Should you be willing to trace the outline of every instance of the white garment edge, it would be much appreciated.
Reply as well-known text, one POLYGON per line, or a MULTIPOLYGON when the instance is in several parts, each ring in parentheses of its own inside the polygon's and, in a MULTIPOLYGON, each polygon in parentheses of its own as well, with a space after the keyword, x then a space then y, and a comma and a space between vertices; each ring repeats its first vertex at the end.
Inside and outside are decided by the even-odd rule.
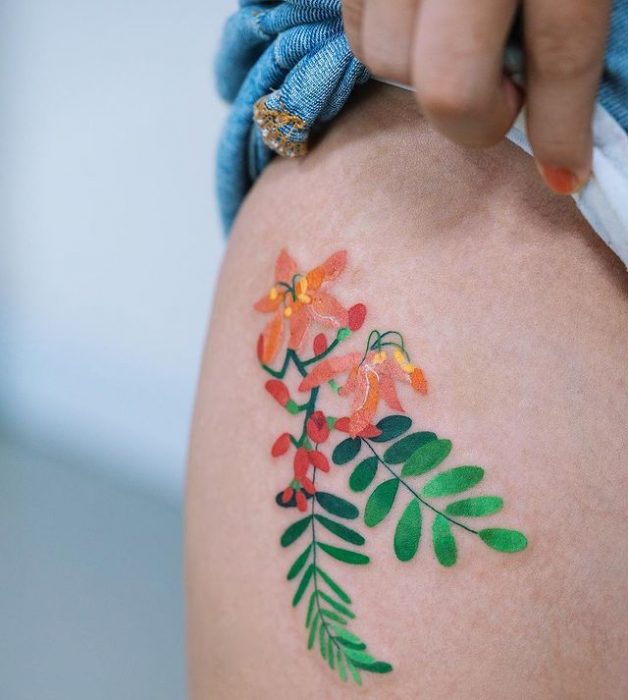
MULTIPOLYGON (((618 256, 628 268, 628 134, 598 102, 595 107, 592 126, 593 134, 593 146, 592 173, 590 179, 580 191, 572 195, 579 210, 597 234, 618 256)), ((512 142, 531 156, 532 150, 526 134, 525 110, 522 110, 513 126, 506 136, 512 142)), ((411 86, 373 76, 374 80, 409 91, 415 91, 411 86)))

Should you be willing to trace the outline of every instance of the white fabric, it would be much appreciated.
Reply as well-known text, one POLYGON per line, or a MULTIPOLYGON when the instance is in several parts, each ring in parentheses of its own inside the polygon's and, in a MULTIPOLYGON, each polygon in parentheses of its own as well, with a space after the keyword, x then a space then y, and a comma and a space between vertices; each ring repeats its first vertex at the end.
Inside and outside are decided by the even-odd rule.
MULTIPOLYGON (((628 135, 602 106, 597 103, 593 121, 593 138, 594 142, 591 178, 585 186, 573 197, 580 211, 595 231, 610 248, 620 257, 624 265, 628 266, 628 135)), ((530 155, 532 151, 525 132, 525 112, 522 111, 513 127, 507 135, 508 139, 520 147, 530 155)), ((375 77, 374 79, 409 91, 414 90, 409 86, 375 77)))

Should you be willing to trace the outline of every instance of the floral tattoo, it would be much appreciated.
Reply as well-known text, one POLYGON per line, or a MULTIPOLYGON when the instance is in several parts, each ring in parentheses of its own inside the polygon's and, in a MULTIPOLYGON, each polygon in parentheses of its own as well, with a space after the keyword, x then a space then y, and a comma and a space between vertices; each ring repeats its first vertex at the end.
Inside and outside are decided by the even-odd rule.
POLYGON ((360 511, 353 503, 322 488, 332 463, 338 466, 349 465, 363 452, 348 479, 349 488, 357 494, 370 490, 362 518, 366 527, 374 527, 386 519, 399 495, 406 500, 394 531, 393 551, 399 561, 411 561, 418 551, 425 516, 431 516, 431 537, 435 558, 446 568, 457 563, 456 531, 475 536, 494 550, 510 553, 521 551, 528 545, 524 534, 515 530, 493 527, 477 529, 468 523, 475 518, 500 512, 504 501, 498 496, 472 495, 443 505, 441 499, 456 496, 478 485, 485 475, 480 466, 458 466, 442 470, 417 485, 417 477, 423 477, 441 465, 452 451, 452 442, 429 431, 409 431, 413 427, 398 398, 397 383, 406 384, 419 395, 425 395, 429 389, 423 371, 412 362, 402 334, 395 330, 373 330, 349 352, 339 353, 341 345, 353 340, 366 321, 367 308, 360 302, 347 309, 328 290, 346 268, 347 251, 339 251, 305 273, 284 249, 277 258, 273 286, 254 306, 257 311, 272 315, 258 339, 257 353, 262 369, 272 377, 265 384, 267 392, 299 422, 297 432, 283 432, 271 446, 271 455, 277 459, 291 453, 292 463, 286 487, 275 497, 278 505, 301 513, 282 535, 279 543, 285 548, 300 540, 304 547, 286 574, 289 581, 298 580, 292 603, 295 608, 309 594, 305 623, 308 649, 317 643, 322 657, 343 681, 350 677, 361 685, 361 672, 389 673, 393 665, 375 658, 362 640, 350 628, 355 618, 350 595, 327 572, 332 560, 351 565, 366 565, 371 559, 359 549, 365 545, 365 536, 345 522, 359 519, 360 511), (325 389, 350 400, 346 417, 327 416, 319 405, 325 389), (284 380, 292 366, 299 380, 295 399, 284 380), (329 454, 328 442, 334 432, 347 434, 329 454), (383 404, 389 412, 375 422, 383 404))

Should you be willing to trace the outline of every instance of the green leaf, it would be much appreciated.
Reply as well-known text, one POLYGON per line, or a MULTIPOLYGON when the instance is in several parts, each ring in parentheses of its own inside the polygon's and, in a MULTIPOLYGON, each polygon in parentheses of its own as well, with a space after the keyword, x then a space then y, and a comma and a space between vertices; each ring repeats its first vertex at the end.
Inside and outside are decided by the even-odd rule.
POLYGON ((378 460, 376 456, 371 456, 360 462, 356 467, 352 473, 349 480, 349 485, 352 491, 356 492, 360 492, 366 489, 372 482, 377 472, 378 464, 378 460))
POLYGON ((333 515, 348 519, 354 519, 358 517, 359 511, 355 505, 344 499, 327 492, 316 492, 315 497, 320 506, 333 515))
POLYGON ((301 570, 306 562, 312 547, 310 543, 307 547, 295 561, 288 572, 287 576, 287 580, 291 580, 295 578, 301 570))
POLYGON ((362 651, 348 649, 344 652, 350 660, 359 668, 372 672, 381 673, 387 673, 392 671, 392 666, 385 662, 378 661, 370 655, 362 651))
POLYGON ((416 432, 406 436, 389 447, 384 454, 384 460, 391 464, 398 464, 406 461, 412 454, 416 450, 423 445, 432 440, 436 439, 436 435, 432 432, 416 432))
POLYGON ((466 490, 474 486, 480 482, 484 475, 484 471, 481 467, 473 466, 461 466, 442 472, 430 480, 423 488, 421 493, 426 497, 441 497, 456 494, 466 490))
POLYGON ((335 670, 335 647, 331 636, 328 637, 327 654, 327 660, 331 670, 335 670))
POLYGON ((465 499, 451 503, 446 507, 445 512, 450 515, 455 516, 477 517, 490 515, 496 513, 502 509, 503 505, 503 499, 495 496, 480 496, 465 499))
POLYGON ((417 476, 426 473, 437 466, 444 461, 451 451, 452 447, 451 441, 446 439, 435 439, 428 442, 417 449, 413 453, 405 463, 401 472, 401 476, 417 476))
POLYGON ((308 639, 307 648, 310 649, 313 647, 315 637, 316 637, 317 630, 320 619, 317 613, 314 618, 310 629, 310 633, 308 639))
POLYGON ((436 515, 432 526, 433 543, 435 554, 440 564, 447 567, 452 566, 457 561, 457 549, 456 542, 450 528, 450 523, 442 515, 436 515))
POLYGON ((347 679, 347 673, 343 655, 338 646, 337 651, 337 666, 339 674, 340 679, 345 683, 347 679))
POLYGON ((353 649, 365 649, 366 645, 360 638, 345 628, 335 625, 333 627, 337 635, 337 641, 345 647, 353 649))
POLYGON ((338 444, 333 451, 332 456, 332 460, 335 464, 340 465, 346 464, 355 458, 359 452, 361 447, 361 439, 356 437, 357 438, 347 438, 338 444))
POLYGON ((292 602, 292 606, 295 607, 299 604, 312 577, 314 569, 314 565, 310 565, 306 570, 300 582, 292 602))
POLYGON ((318 514, 315 517, 317 521, 321 523, 327 530, 348 542, 355 545, 363 545, 365 542, 365 538, 360 534, 354 530, 340 523, 318 514))
POLYGON ((315 589, 311 594, 310 597, 305 623, 307 629, 310 625, 315 607, 317 592, 315 589))
POLYGON ((346 663, 354 681, 358 686, 362 686, 362 681, 358 670, 348 657, 346 657, 346 663))
POLYGON ((355 615, 351 610, 328 595, 323 591, 319 590, 318 595, 336 610, 350 619, 355 618, 355 615))
POLYGON ((389 513, 393 505, 398 488, 399 480, 395 477, 380 484, 376 488, 371 494, 367 502, 364 515, 365 524, 370 527, 373 527, 380 523, 389 513))
POLYGON ((489 546, 497 551, 511 553, 521 551, 527 547, 528 542, 524 534, 518 531, 514 530, 498 528, 489 528, 482 530, 478 533, 481 539, 489 546))
POLYGON ((283 547, 287 547, 300 537, 306 529, 312 518, 312 516, 310 515, 290 525, 281 536, 280 542, 283 547))
POLYGON ((319 646, 321 655, 323 659, 326 659, 326 646, 327 636, 326 627, 321 618, 321 624, 319 628, 319 646))
POLYGON ((422 517, 420 505, 418 500, 413 498, 406 507, 396 527, 394 538, 394 550, 397 557, 400 561, 408 561, 412 559, 416 553, 419 545, 422 523, 422 517))
POLYGON ((370 559, 369 557, 363 554, 330 545, 325 543, 319 542, 318 545, 323 551, 340 561, 351 564, 362 565, 369 563, 370 559))
POLYGON ((326 609, 321 609, 321 615, 337 623, 342 624, 346 624, 347 621, 339 615, 333 611, 326 609))
POLYGON ((351 598, 327 573, 318 567, 316 567, 316 571, 334 593, 342 600, 347 604, 351 604, 351 598))
POLYGON ((412 426, 412 420, 408 417, 404 415, 394 415, 383 418, 375 425, 382 433, 378 436, 370 439, 374 442, 384 442, 392 440, 406 432, 412 426))

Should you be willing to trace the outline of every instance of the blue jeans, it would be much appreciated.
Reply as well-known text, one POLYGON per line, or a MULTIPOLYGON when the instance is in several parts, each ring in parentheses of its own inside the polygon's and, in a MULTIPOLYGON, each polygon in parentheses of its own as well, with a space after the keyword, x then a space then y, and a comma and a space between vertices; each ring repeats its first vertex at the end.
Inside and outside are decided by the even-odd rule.
MULTIPOLYGON (((268 1, 240 0, 240 9, 228 20, 216 64, 219 93, 233 105, 219 146, 217 170, 218 196, 224 229, 228 232, 243 199, 252 184, 269 162, 274 151, 288 157, 304 154, 310 131, 335 117, 347 101, 354 87, 369 80, 368 70, 352 54, 343 29, 341 14, 341 0, 292 0, 268 1)), ((628 130, 628 0, 615 0, 604 73, 598 97, 602 104, 622 127, 628 130)))

